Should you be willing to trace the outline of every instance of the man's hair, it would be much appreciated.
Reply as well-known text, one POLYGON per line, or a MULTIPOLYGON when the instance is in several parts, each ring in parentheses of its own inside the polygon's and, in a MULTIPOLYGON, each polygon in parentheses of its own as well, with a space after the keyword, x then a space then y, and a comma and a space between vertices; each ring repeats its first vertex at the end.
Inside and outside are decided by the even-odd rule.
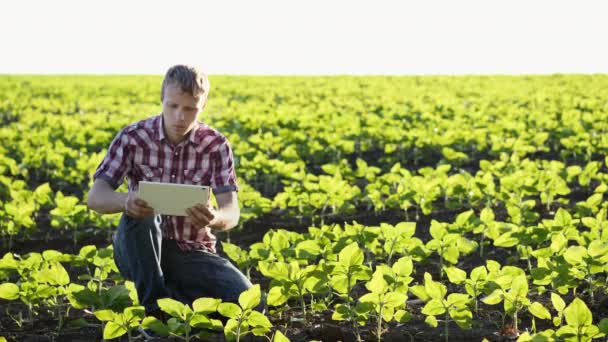
POLYGON ((166 85, 173 84, 180 86, 182 91, 190 94, 195 97, 199 96, 202 94, 207 96, 210 89, 210 84, 207 75, 194 66, 188 65, 174 65, 166 73, 162 84, 161 95, 161 100, 163 102, 166 85))

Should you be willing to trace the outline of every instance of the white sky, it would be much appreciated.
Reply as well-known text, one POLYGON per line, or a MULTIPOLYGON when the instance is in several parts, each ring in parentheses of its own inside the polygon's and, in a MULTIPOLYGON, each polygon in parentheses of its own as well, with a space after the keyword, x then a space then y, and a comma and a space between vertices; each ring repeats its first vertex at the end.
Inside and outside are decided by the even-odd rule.
POLYGON ((212 74, 481 74, 608 73, 608 1, 487 0, 349 1, 230 0, 192 1, 64 0, 0 0, 0 73, 94 73, 163 74, 170 65, 181 63, 196 63, 212 74))

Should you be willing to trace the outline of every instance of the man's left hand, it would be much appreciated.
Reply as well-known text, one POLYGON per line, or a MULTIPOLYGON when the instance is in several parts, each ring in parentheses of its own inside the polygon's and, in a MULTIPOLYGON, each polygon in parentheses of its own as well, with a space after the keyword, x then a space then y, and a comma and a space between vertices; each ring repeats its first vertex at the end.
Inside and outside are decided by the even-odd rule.
POLYGON ((191 221, 195 226, 199 228, 203 228, 212 224, 217 215, 217 211, 213 208, 210 205, 199 204, 186 210, 186 212, 191 221))

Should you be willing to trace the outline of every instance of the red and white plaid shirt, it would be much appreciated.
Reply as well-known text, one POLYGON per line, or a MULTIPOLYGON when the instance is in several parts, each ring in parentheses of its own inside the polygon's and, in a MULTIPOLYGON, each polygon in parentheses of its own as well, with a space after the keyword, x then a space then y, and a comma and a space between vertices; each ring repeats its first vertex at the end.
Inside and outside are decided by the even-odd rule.
MULTIPOLYGON (((149 181, 206 185, 211 186, 215 194, 232 191, 238 191, 232 151, 227 139, 216 130, 198 121, 187 139, 174 147, 164 135, 162 114, 160 114, 127 126, 119 132, 112 142, 103 161, 99 165, 93 177, 106 180, 114 189, 118 188, 127 176, 129 183, 129 191, 137 192, 139 181, 149 181)), ((162 215, 162 238, 175 240, 182 251, 202 248, 215 253, 216 238, 207 227, 199 229, 193 225, 188 217, 162 215)))

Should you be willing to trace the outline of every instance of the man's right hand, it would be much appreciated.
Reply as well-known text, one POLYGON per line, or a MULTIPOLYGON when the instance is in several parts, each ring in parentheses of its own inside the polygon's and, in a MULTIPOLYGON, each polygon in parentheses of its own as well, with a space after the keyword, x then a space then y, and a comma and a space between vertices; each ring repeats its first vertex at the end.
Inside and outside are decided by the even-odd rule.
POLYGON ((149 207, 145 201, 137 197, 135 192, 129 192, 126 199, 125 204, 125 210, 127 215, 134 218, 141 219, 148 216, 153 216, 154 212, 153 208, 149 207))

